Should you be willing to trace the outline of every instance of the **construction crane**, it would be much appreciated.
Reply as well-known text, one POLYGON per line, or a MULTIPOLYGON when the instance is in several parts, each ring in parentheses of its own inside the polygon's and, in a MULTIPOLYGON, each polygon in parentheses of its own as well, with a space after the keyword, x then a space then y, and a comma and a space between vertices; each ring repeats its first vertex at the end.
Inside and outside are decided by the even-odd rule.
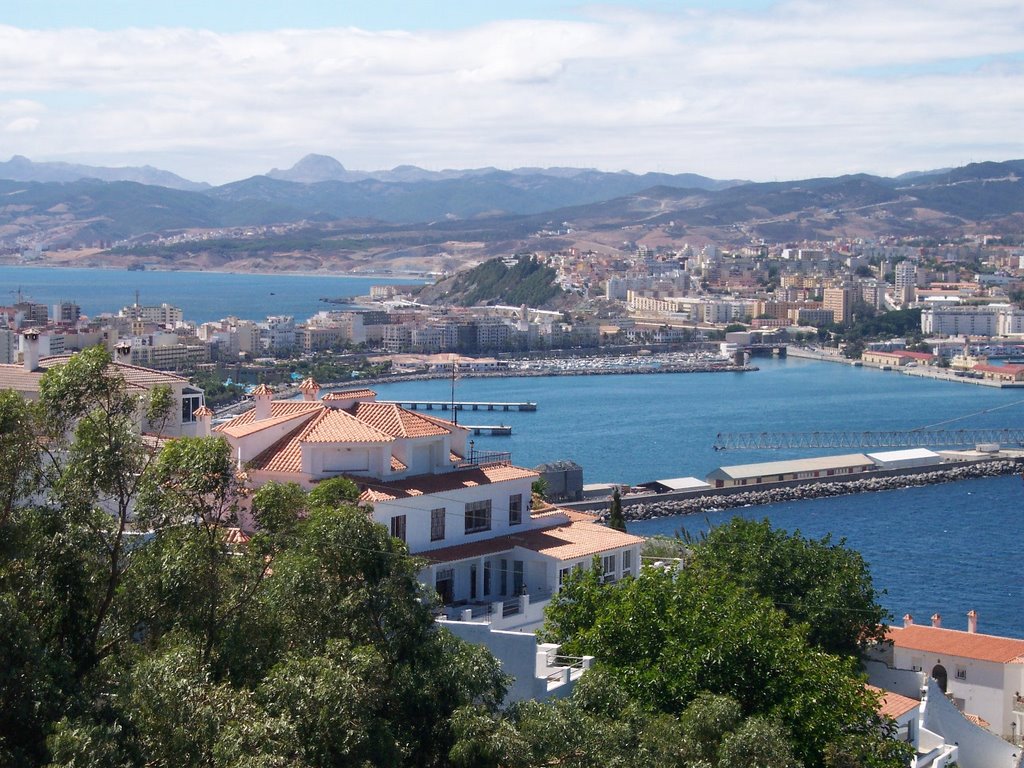
POLYGON ((925 429, 904 431, 822 432, 804 432, 718 433, 713 447, 715 451, 732 450, 825 448, 844 448, 853 449, 868 448, 933 447, 962 448, 984 443, 996 443, 1002 446, 1024 446, 1024 429, 994 429, 925 429))
POLYGON ((922 427, 907 430, 863 431, 768 432, 718 433, 712 448, 717 451, 736 450, 822 448, 841 448, 852 449, 889 447, 894 448, 907 447, 962 448, 987 443, 1018 447, 1024 446, 1024 428, 987 428, 953 429, 944 427, 949 424, 1018 405, 1024 401, 1020 400, 922 427))

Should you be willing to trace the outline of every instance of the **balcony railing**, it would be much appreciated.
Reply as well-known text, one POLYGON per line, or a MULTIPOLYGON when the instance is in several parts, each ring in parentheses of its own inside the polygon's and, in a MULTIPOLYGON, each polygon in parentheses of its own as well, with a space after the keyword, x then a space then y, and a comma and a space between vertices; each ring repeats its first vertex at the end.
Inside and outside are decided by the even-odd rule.
POLYGON ((461 469, 490 466, 506 466, 512 463, 510 452, 481 451, 471 449, 468 456, 455 465, 457 469, 461 469))
POLYGON ((1024 697, 1018 695, 1014 697, 1013 704, 1013 712, 1024 712, 1024 697))

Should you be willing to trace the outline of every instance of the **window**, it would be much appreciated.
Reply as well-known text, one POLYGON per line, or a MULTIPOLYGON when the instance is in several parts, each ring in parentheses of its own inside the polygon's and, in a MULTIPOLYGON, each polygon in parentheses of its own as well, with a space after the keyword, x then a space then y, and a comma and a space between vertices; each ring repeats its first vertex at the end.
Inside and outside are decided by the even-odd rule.
POLYGON ((445 536, 445 530, 446 508, 437 508, 431 510, 431 517, 430 540, 435 541, 444 540, 445 536))
POLYGON ((182 397, 182 410, 181 415, 183 424, 194 423, 197 421, 194 413, 203 403, 201 394, 192 394, 186 391, 182 397))
POLYGON ((500 564, 500 595, 508 595, 508 559, 501 559, 500 564))
POLYGON ((492 565, 490 560, 484 562, 483 579, 483 595, 488 597, 491 593, 492 565))
POLYGON ((465 534, 491 530, 491 502, 489 499, 481 501, 467 503, 465 506, 465 534))
POLYGON ((525 593, 524 570, 524 561, 513 561, 513 595, 520 595, 525 593))
POLYGON ((615 581, 616 561, 616 555, 613 554, 604 556, 603 561, 603 579, 605 583, 615 581))
POLYGON ((961 680, 966 680, 967 672, 966 668, 961 666, 956 667, 955 675, 956 679, 961 680))
POLYGON ((391 517, 391 536, 406 542, 406 524, 407 516, 403 514, 391 517))
POLYGON ((509 526, 522 524, 522 494, 517 494, 509 496, 509 526))
POLYGON ((625 577, 631 575, 632 565, 632 550, 625 550, 622 554, 622 576, 625 577))
POLYGON ((560 588, 568 578, 570 574, 570 568, 563 568, 559 570, 558 583, 560 588))

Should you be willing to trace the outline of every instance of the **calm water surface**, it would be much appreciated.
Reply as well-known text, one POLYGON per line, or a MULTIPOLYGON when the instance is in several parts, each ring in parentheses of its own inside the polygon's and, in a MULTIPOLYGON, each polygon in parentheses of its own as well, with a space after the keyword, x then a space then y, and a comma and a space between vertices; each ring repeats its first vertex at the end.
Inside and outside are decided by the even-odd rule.
MULTIPOLYGON (((512 438, 476 437, 477 448, 512 451, 515 463, 528 466, 555 459, 570 458, 584 466, 585 482, 636 482, 689 475, 702 477, 719 465, 809 456, 796 451, 714 452, 711 447, 718 432, 911 429, 965 416, 949 426, 968 428, 1024 425, 1022 392, 924 380, 887 372, 795 359, 786 361, 756 360, 761 370, 753 373, 641 375, 460 380, 457 387, 458 400, 537 401, 538 412, 459 412, 462 424, 513 424, 512 438)), ((938 611, 947 627, 966 628, 966 611, 978 610, 980 630, 1024 637, 1024 560, 1019 553, 1024 536, 1024 483, 1014 476, 813 501, 797 502, 631 524, 631 530, 642 535, 672 534, 684 528, 696 534, 739 513, 815 537, 831 534, 864 553, 885 606, 898 618, 908 611, 922 622, 938 611)), ((441 400, 450 398, 450 382, 436 381, 375 386, 382 399, 404 397, 441 400)), ((819 450, 814 455, 843 452, 819 450)))
POLYGON ((368 294, 371 284, 423 284, 422 280, 387 277, 355 277, 343 275, 281 275, 208 272, 181 272, 80 269, 49 267, 16 267, 0 266, 0 305, 13 303, 15 294, 20 288, 27 300, 51 305, 64 300, 78 303, 85 315, 94 316, 104 312, 114 313, 123 307, 134 303, 137 289, 142 305, 158 305, 164 302, 183 308, 185 320, 198 323, 218 320, 231 315, 244 319, 261 321, 268 315, 292 315, 300 322, 322 310, 339 307, 319 301, 321 297, 333 298, 368 294))

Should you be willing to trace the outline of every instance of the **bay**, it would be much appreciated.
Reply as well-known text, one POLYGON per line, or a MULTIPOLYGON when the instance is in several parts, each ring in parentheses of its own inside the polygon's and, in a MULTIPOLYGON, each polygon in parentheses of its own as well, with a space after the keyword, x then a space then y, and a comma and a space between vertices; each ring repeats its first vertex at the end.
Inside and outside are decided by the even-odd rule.
POLYGON ((151 306, 166 303, 182 308, 186 321, 198 323, 214 321, 229 316, 262 322, 268 315, 291 315, 300 322, 322 310, 344 308, 318 300, 323 297, 334 298, 369 294, 371 284, 420 285, 424 280, 386 276, 355 276, 340 274, 270 274, 173 271, 138 271, 47 267, 0 266, 0 305, 13 304, 18 290, 30 301, 50 305, 63 301, 73 301, 90 317, 106 312, 113 313, 135 302, 136 290, 141 304, 151 306))
MULTIPOLYGON (((715 452, 712 448, 717 432, 911 429, 947 422, 949 427, 1015 427, 1023 424, 1021 392, 915 378, 895 373, 813 361, 755 359, 760 371, 747 373, 616 375, 530 378, 464 379, 457 382, 456 399, 472 401, 536 401, 537 412, 460 411, 461 424, 512 424, 513 437, 476 437, 477 449, 512 451, 515 464, 531 467, 545 461, 568 458, 583 465, 585 482, 641 483, 648 480, 693 475, 702 478, 717 466, 846 452, 841 450, 715 452)), ((908 611, 921 623, 938 611, 948 627, 966 629, 966 611, 978 610, 980 631, 1024 637, 1024 559, 1020 554, 1024 528, 1021 510, 1024 488, 1020 478, 1013 476, 733 510, 702 516, 672 517, 630 524, 630 530, 641 535, 672 534, 684 529, 695 535, 738 514, 759 519, 767 517, 774 525, 815 537, 831 534, 861 552, 869 565, 883 604, 897 621, 908 611)), ((374 386, 382 399, 412 398, 450 400, 450 382, 437 380, 374 386)))

